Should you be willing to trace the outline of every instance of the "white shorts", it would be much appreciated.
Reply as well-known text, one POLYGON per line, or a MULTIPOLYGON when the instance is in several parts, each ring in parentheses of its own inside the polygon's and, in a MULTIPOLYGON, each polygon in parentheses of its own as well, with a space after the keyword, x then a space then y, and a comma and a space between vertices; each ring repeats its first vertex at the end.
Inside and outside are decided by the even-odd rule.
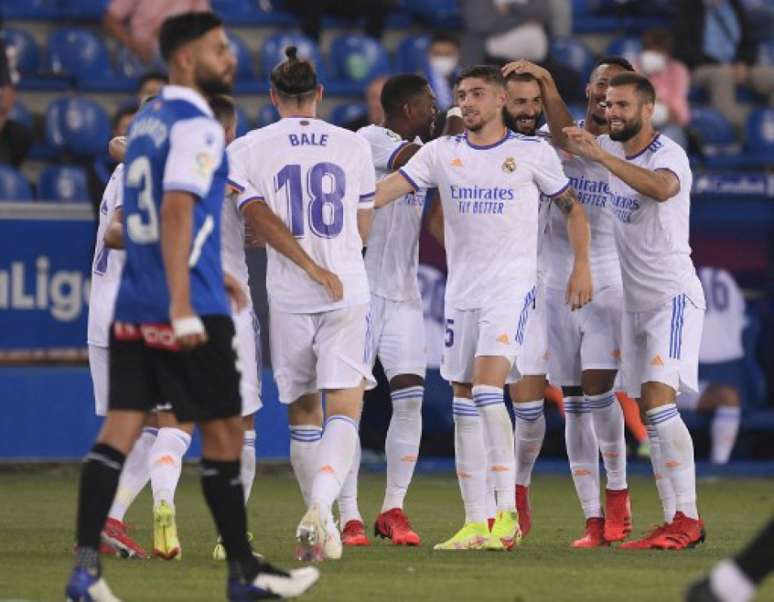
POLYGON ((641 397, 641 384, 647 382, 661 382, 671 387, 677 392, 698 392, 698 358, 705 310, 695 305, 685 294, 680 294, 660 308, 644 312, 623 312, 622 325, 622 360, 621 367, 624 389, 630 397, 637 398, 641 397))
POLYGON ((535 288, 534 300, 530 308, 523 339, 523 345, 505 382, 510 383, 516 382, 524 376, 539 376, 547 374, 548 366, 547 316, 545 298, 545 290, 542 284, 538 284, 535 288))
POLYGON ((356 388, 365 377, 367 390, 376 386, 369 363, 367 341, 370 336, 371 325, 369 303, 336 310, 311 314, 297 314, 283 312, 270 307, 270 337, 274 375, 278 388, 281 402, 287 404, 293 403, 303 395, 324 390, 356 388))
POLYGON ((552 384, 568 387, 581 385, 581 373, 586 370, 618 370, 620 366, 621 348, 621 324, 623 309, 623 291, 617 286, 610 286, 594 292, 593 300, 582 308, 574 311, 565 303, 565 290, 550 289, 546 290, 546 300, 548 323, 549 354, 548 367, 552 384))
POLYGON ((422 301, 418 299, 411 301, 393 301, 377 295, 371 295, 371 337, 369 341, 369 357, 372 366, 378 356, 388 381, 401 374, 412 374, 424 378, 427 364, 425 332, 422 301))
POLYGON ((697 408, 706 388, 711 384, 707 381, 699 381, 698 386, 698 391, 694 392, 684 392, 678 395, 676 403, 680 409, 695 411, 697 408))
POLYGON ((446 334, 441 369, 442 378, 450 382, 471 383, 473 379, 474 359, 480 356, 502 356, 512 365, 521 352, 530 313, 534 303, 534 288, 525 294, 515 295, 513 300, 499 301, 478 309, 463 310, 447 307, 445 314, 446 334))
POLYGON ((88 353, 89 365, 93 386, 95 405, 95 415, 103 417, 107 415, 109 394, 109 348, 88 344, 88 353))
POLYGON ((259 322, 251 306, 248 305, 238 313, 232 314, 236 335, 238 366, 240 374, 240 392, 242 400, 242 416, 249 416, 255 413, 262 407, 261 394, 261 378, 262 362, 260 328, 259 322))

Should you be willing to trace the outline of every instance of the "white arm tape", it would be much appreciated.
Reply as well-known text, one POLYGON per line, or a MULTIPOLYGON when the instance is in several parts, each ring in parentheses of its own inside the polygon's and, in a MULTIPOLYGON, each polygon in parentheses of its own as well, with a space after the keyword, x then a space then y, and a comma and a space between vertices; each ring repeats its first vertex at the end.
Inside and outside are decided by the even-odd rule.
POLYGON ((204 334, 205 330, 204 326, 201 320, 198 316, 186 316, 172 321, 172 327, 176 338, 193 335, 204 334))

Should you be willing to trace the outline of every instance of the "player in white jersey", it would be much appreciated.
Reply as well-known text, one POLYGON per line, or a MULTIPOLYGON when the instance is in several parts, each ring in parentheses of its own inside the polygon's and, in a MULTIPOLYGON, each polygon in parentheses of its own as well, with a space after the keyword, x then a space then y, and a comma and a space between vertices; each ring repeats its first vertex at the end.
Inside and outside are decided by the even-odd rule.
POLYGON ((574 152, 600 164, 609 170, 609 200, 614 219, 616 240, 623 278, 624 312, 622 323, 622 376, 626 392, 638 402, 647 422, 651 448, 651 458, 666 522, 643 539, 622 544, 627 549, 659 548, 684 549, 704 541, 703 523, 697 511, 693 441, 674 403, 679 392, 695 392, 698 387, 698 357, 705 307, 704 294, 690 256, 689 233, 690 199, 692 175, 687 156, 679 145, 654 130, 651 121, 656 93, 647 78, 635 73, 621 73, 611 79, 606 96, 606 112, 610 133, 597 138, 588 131, 574 126, 565 128, 574 152))
MULTIPOLYGON (((549 215, 544 257, 548 335, 548 369, 553 383, 562 387, 564 401, 566 447, 572 476, 586 522, 584 536, 572 542, 573 547, 596 547, 623 540, 631 530, 631 507, 626 478, 626 449, 623 411, 616 398, 614 386, 620 360, 620 334, 623 297, 619 261, 615 242, 613 217, 606 207, 608 171, 599 164, 558 149, 564 169, 588 215, 591 228, 591 246, 590 259, 595 292, 593 302, 578 311, 571 311, 564 302, 564 286, 571 269, 570 246, 561 212, 552 208, 549 215), (599 454, 603 457, 607 480, 604 512, 600 500, 599 454)), ((608 132, 604 104, 608 83, 617 73, 634 70, 627 61, 619 57, 603 57, 597 61, 586 88, 587 101, 586 118, 577 124, 595 136, 608 132)), ((539 85, 551 132, 561 144, 565 137, 560 127, 569 116, 549 71, 527 61, 517 61, 505 67, 503 72, 533 77, 539 85)))
MULTIPOLYGON (((487 66, 475 66, 464 71, 457 80, 457 99, 466 129, 465 135, 442 137, 425 145, 397 174, 393 174, 378 183, 376 205, 381 206, 418 188, 437 186, 442 200, 449 276, 446 291, 446 345, 441 372, 452 383, 454 392, 455 454, 466 517, 464 528, 436 549, 511 549, 520 537, 514 497, 514 436, 503 398, 503 388, 511 367, 522 351, 524 332, 533 302, 537 267, 538 208, 540 192, 575 206, 570 221, 582 252, 588 251, 588 224, 563 172, 555 151, 543 141, 509 132, 502 118, 507 94, 499 69, 487 66), (490 534, 486 523, 485 486, 487 466, 494 478, 498 512, 490 534)), ((591 274, 583 265, 568 287, 568 301, 580 308, 591 296, 591 274)))
POLYGON ((317 106, 323 94, 311 62, 298 60, 296 47, 286 49, 287 59, 271 72, 271 97, 281 116, 280 122, 254 131, 233 143, 229 150, 233 182, 241 188, 239 204, 264 203, 282 219, 303 248, 314 260, 337 272, 343 284, 343 296, 332 298, 327 289, 314 282, 294 263, 270 247, 268 251, 267 288, 269 296, 272 363, 281 401, 288 404, 292 443, 291 460, 308 508, 295 533, 299 544, 296 556, 301 559, 339 558, 342 547, 331 518, 331 508, 352 465, 357 445, 359 421, 365 382, 374 383, 367 357, 370 294, 361 250, 372 220, 375 180, 369 145, 362 137, 316 118, 317 106), (322 419, 321 391, 325 393, 327 419, 321 437, 322 419))
MULTIPOLYGON (((427 190, 408 193, 401 201, 376 211, 367 246, 365 261, 371 295, 371 336, 369 344, 369 358, 373 364, 378 354, 389 384, 392 407, 392 415, 385 442, 387 482, 382 508, 374 524, 375 535, 389 539, 396 545, 419 545, 420 541, 402 508, 418 457, 422 428, 421 411, 426 363, 423 308, 418 283, 418 248, 422 217, 427 190)), ((401 74, 390 78, 385 84, 380 98, 385 116, 383 125, 368 125, 357 132, 370 143, 377 180, 403 166, 431 135, 436 113, 433 93, 424 77, 413 74, 401 74)), ((343 545, 369 545, 357 500, 357 479, 360 461, 359 444, 357 453, 338 500, 343 545)))

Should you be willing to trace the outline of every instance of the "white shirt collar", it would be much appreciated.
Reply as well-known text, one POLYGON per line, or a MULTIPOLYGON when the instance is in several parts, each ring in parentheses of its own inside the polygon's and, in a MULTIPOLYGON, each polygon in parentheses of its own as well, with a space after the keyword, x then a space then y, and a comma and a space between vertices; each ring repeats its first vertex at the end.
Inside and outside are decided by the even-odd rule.
POLYGON ((184 100, 189 102, 198 108, 208 116, 213 117, 212 111, 205 98, 194 89, 186 86, 170 85, 165 85, 161 91, 162 98, 166 100, 184 100))

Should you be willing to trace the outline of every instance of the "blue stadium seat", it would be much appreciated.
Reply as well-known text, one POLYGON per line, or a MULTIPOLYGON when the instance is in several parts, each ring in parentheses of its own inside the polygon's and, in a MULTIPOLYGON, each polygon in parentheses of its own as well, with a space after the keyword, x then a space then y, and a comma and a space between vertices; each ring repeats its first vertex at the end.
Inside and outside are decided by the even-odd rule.
POLYGON ((33 197, 30 185, 23 175, 15 169, 6 165, 0 165, 0 201, 25 201, 32 200, 33 197))
POLYGON ((90 156, 105 152, 110 134, 110 124, 108 116, 97 102, 83 97, 61 97, 51 102, 47 109, 45 120, 46 138, 48 146, 60 152, 68 152, 83 156, 90 156))
POLYGON ((78 88, 85 90, 112 91, 130 91, 133 86, 132 81, 115 72, 110 62, 108 52, 102 39, 91 30, 80 28, 63 28, 50 33, 48 40, 48 56, 50 70, 56 74, 72 77, 76 81, 78 88))
POLYGON ((25 105, 24 105, 17 99, 11 109, 9 115, 9 119, 21 123, 30 128, 34 128, 34 119, 32 115, 25 105))
POLYGON ((27 31, 16 29, 4 29, 1 34, 6 48, 15 48, 17 67, 22 75, 28 75, 37 73, 39 66, 39 50, 35 41, 31 34, 27 31))
POLYGON ((101 20, 107 7, 109 0, 79 0, 76 2, 66 0, 62 1, 59 2, 62 17, 81 20, 101 20))
POLYGON ((275 106, 269 103, 259 109, 256 120, 256 128, 264 127, 278 121, 280 118, 279 114, 275 106))
POLYGON ((378 41, 365 35, 355 34, 344 34, 333 40, 330 52, 330 57, 332 68, 332 76, 340 81, 349 82, 363 86, 374 77, 386 74, 390 72, 389 58, 385 49, 378 41))
POLYGON ((54 165, 46 168, 40 173, 38 184, 38 199, 45 201, 76 202, 88 202, 89 198, 85 173, 82 168, 75 166, 64 166, 54 165))
POLYGON ((636 37, 623 36, 613 40, 607 47, 605 51, 605 55, 621 56, 632 62, 636 61, 642 50, 642 44, 640 39, 636 37))
POLYGON ((710 107, 699 107, 691 108, 691 120, 688 127, 697 139, 703 154, 707 156, 715 156, 727 154, 735 154, 739 152, 740 147, 732 126, 721 113, 710 107))
POLYGON ((770 40, 762 41, 759 46, 759 64, 766 65, 774 67, 774 40, 770 40))
POLYGON ((763 108, 752 111, 747 120, 745 128, 746 140, 746 147, 752 164, 756 166, 766 167, 774 163, 774 109, 770 108, 763 108))
POLYGON ((320 51, 316 43, 312 40, 301 34, 290 34, 280 33, 269 37, 264 42, 261 51, 261 74, 267 77, 276 65, 285 60, 285 56, 284 51, 287 46, 293 45, 298 48, 298 56, 301 58, 311 60, 314 64, 317 70, 319 78, 323 79, 324 67, 320 51))
POLYGON ((339 104, 333 108, 329 116, 329 121, 338 126, 343 126, 347 123, 367 115, 368 109, 364 103, 354 102, 339 104))
POLYGON ((582 81, 586 81, 593 67, 594 61, 594 56, 588 47, 583 43, 572 38, 557 38, 551 42, 549 53, 555 60, 564 65, 571 68, 580 74, 582 81))
POLYGON ((247 115, 241 107, 238 104, 236 107, 236 132, 237 138, 247 133, 251 128, 251 124, 249 119, 247 115))
POLYGON ((404 8, 411 13, 415 14, 427 25, 439 29, 457 29, 462 25, 459 4, 457 0, 421 0, 423 1, 404 2, 404 8))
POLYGON ((15 19, 44 20, 54 19, 60 16, 60 9, 58 0, 3 0, 2 5, 2 15, 6 20, 15 19))
POLYGON ((401 73, 403 72, 408 73, 425 72, 427 61, 427 51, 431 39, 427 36, 408 36, 403 38, 396 49, 395 60, 395 71, 401 73))
POLYGON ((249 49, 246 43, 240 37, 233 33, 229 32, 228 36, 231 49, 237 60, 237 64, 235 76, 237 80, 252 80, 255 76, 253 65, 253 60, 249 49))

